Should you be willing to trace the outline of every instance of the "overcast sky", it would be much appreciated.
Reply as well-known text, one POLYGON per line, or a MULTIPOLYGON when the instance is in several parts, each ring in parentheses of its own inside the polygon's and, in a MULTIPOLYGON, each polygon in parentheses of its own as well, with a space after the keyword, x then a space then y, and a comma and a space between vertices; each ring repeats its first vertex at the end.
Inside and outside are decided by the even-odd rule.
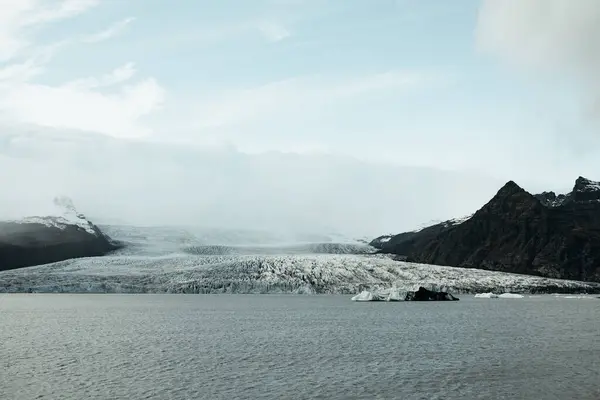
POLYGON ((218 0, 0 0, 0 176, 4 183, 0 200, 1 216, 38 213, 54 194, 70 195, 83 212, 100 220, 153 224, 192 224, 233 227, 281 227, 375 234, 405 230, 432 219, 443 219, 474 212, 509 178, 530 190, 569 190, 578 175, 600 179, 600 82, 600 3, 596 0, 218 0))

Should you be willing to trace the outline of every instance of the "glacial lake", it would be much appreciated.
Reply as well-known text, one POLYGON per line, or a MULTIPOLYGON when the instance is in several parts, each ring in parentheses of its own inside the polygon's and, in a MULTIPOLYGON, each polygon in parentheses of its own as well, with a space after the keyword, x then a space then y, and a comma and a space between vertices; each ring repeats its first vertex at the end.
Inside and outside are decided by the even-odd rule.
POLYGON ((125 295, 17 294, 0 296, 0 399, 397 399, 600 399, 600 299, 550 296, 526 297, 522 299, 475 299, 464 294, 459 302, 395 303, 354 303, 344 296, 252 295, 125 295))

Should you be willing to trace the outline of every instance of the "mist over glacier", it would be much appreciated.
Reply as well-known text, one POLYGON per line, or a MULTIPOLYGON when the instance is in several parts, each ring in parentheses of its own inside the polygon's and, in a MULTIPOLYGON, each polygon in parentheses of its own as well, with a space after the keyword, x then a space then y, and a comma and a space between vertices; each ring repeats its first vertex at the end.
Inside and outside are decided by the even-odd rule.
POLYGON ((404 231, 432 219, 446 219, 471 212, 494 193, 501 182, 471 173, 410 166, 379 164, 339 155, 272 152, 257 154, 244 153, 231 146, 204 146, 118 139, 96 134, 37 128, 27 130, 12 128, 0 131, 0 177, 10 189, 0 196, 0 219, 50 213, 49 207, 55 195, 71 196, 78 210, 97 223, 117 223, 141 226, 162 225, 180 225, 230 229, 254 229, 331 234, 337 232, 348 234, 374 237, 383 233, 404 231))

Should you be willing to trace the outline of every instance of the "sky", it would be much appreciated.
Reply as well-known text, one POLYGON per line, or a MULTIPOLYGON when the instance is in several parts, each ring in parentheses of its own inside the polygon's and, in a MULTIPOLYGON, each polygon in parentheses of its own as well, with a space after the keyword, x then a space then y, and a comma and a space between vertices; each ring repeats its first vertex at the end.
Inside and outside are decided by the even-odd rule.
POLYGON ((69 195, 83 212, 99 221, 141 224, 195 224, 212 226, 330 230, 371 234, 401 231, 425 222, 469 214, 485 203, 509 179, 532 191, 568 191, 578 175, 600 180, 600 85, 595 76, 600 66, 600 3, 595 0, 240 0, 0 0, 0 176, 5 184, 0 199, 0 217, 40 213, 54 195, 69 195))

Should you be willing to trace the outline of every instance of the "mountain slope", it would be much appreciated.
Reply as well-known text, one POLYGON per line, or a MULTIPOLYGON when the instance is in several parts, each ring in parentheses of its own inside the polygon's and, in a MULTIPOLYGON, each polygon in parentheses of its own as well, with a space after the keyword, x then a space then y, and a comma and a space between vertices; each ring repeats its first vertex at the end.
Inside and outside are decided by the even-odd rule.
POLYGON ((476 268, 557 278, 590 281, 600 281, 600 184, 579 176, 571 193, 557 196, 549 191, 536 196, 527 192, 512 181, 505 184, 492 199, 467 220, 459 224, 438 224, 417 232, 406 233, 394 236, 381 247, 382 252, 404 256, 411 261, 432 264, 476 268))
POLYGON ((62 196, 54 200, 55 211, 52 216, 35 216, 13 221, 0 221, 0 270, 7 270, 43 264, 75 258, 97 256, 103 255, 118 248, 118 244, 102 233, 98 227, 77 212, 70 199, 62 196))

